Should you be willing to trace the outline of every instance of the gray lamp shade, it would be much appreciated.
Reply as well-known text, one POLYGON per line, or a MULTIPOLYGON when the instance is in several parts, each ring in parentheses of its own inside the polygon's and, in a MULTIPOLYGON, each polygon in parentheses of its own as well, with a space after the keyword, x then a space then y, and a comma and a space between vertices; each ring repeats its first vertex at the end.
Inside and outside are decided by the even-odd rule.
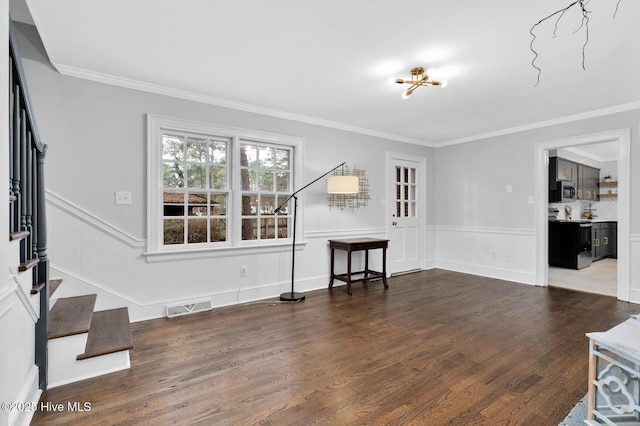
POLYGON ((359 180, 358 176, 333 175, 335 176, 329 176, 327 182, 327 193, 332 194, 357 194, 359 191, 359 180))

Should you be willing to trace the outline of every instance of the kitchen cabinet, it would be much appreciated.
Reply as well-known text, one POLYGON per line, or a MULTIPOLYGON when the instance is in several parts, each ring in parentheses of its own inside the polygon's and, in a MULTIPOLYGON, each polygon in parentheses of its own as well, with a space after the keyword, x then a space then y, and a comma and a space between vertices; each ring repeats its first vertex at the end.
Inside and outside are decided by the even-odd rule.
POLYGON ((592 252, 593 262, 604 258, 611 257, 617 258, 617 222, 599 222, 592 224, 592 252))
POLYGON ((548 262, 549 266, 560 267, 574 269, 581 269, 591 265, 592 261, 591 242, 591 223, 587 221, 549 221, 548 234, 548 262))
POLYGON ((549 157, 549 189, 556 189, 558 181, 568 181, 576 183, 578 178, 578 164, 562 158, 556 157, 549 157))
MULTIPOLYGON (((558 157, 549 157, 549 191, 558 191, 558 182, 574 182, 577 188, 576 195, 576 200, 589 201, 599 201, 599 179, 600 169, 578 163, 558 157)), ((558 197, 550 195, 551 202, 559 202, 558 197)))
POLYGON ((617 259, 617 222, 611 222, 610 235, 609 257, 616 259, 617 259))
POLYGON ((577 172, 578 176, 577 185, 577 199, 585 201, 599 201, 599 179, 600 169, 594 168, 586 165, 578 164, 577 172))

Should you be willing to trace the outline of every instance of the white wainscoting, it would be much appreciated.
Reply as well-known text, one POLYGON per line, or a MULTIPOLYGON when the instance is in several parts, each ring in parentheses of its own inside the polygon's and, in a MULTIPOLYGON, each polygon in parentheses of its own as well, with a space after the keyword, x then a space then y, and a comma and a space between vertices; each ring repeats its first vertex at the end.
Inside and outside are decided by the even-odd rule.
MULTIPOLYGON (((50 193, 48 197, 50 240, 51 278, 63 278, 64 283, 58 291, 60 297, 97 293, 96 310, 127 306, 132 321, 164 317, 167 304, 188 303, 205 299, 211 300, 213 308, 275 297, 291 289, 291 248, 282 248, 257 254, 234 251, 228 254, 200 255, 184 260, 150 262, 144 254, 146 247, 144 240, 129 236, 50 193), (247 277, 240 277, 240 266, 247 267, 247 277)), ((534 230, 443 226, 427 226, 426 231, 424 269, 438 268, 534 285, 536 281, 535 273, 536 237, 534 230)), ((369 237, 386 238, 385 228, 314 231, 305 232, 296 248, 295 291, 305 292, 327 288, 330 271, 328 240, 332 238, 369 237)), ((630 301, 640 302, 640 281, 633 277, 640 277, 640 263, 632 263, 630 301)), ((336 273, 346 270, 346 255, 339 250, 336 254, 336 273)), ((631 239, 631 258, 640 258, 640 235, 631 239)), ((372 268, 381 268, 381 253, 372 250, 370 261, 372 268)), ((354 269, 361 265, 363 256, 353 255, 354 269)), ((334 286, 343 286, 343 282, 336 282, 334 286)))
MULTIPOLYGON (((50 239, 51 278, 62 278, 63 282, 56 294, 60 297, 97 293, 96 311, 124 306, 128 307, 131 321, 138 321, 165 316, 165 309, 168 304, 184 304, 201 300, 211 300, 213 308, 275 297, 291 289, 291 245, 273 250, 236 250, 212 253, 197 253, 193 258, 168 261, 150 261, 144 254, 146 248, 145 241, 126 234, 48 191, 47 196, 50 239), (240 266, 246 267, 247 275, 240 277, 240 266)), ((385 229, 358 229, 347 231, 306 232, 296 248, 295 271, 295 290, 303 292, 327 288, 329 276, 329 256, 328 239, 362 236, 384 237, 385 229)), ((374 268, 381 267, 381 255, 372 253, 370 261, 374 268)), ((336 264, 342 259, 337 254, 336 264)))
POLYGON ((436 226, 437 268, 530 284, 535 284, 535 230, 528 230, 442 226, 436 226))
MULTIPOLYGON (((3 368, 2 385, 0 389, 0 401, 5 402, 28 403, 37 404, 41 393, 39 386, 39 368, 34 364, 35 354, 35 323, 38 318, 38 311, 39 295, 31 295, 31 271, 20 273, 16 270, 19 263, 18 241, 13 241, 9 250, 9 274, 6 282, 0 284, 0 343, 10 350, 0 351, 0 364, 3 368)), ((0 424, 13 425, 28 425, 34 412, 27 410, 2 410, 0 414, 0 424)))
MULTIPOLYGON (((630 266, 629 277, 629 301, 633 303, 640 304, 640 262, 636 261, 640 258, 640 234, 631 234, 630 239, 629 262, 630 266)), ((639 312, 640 314, 640 307, 639 312)))
POLYGON ((424 250, 425 256, 423 260, 423 269, 425 270, 432 269, 436 268, 437 263, 436 258, 437 253, 436 249, 437 249, 436 243, 437 237, 437 230, 436 226, 424 226, 424 250))

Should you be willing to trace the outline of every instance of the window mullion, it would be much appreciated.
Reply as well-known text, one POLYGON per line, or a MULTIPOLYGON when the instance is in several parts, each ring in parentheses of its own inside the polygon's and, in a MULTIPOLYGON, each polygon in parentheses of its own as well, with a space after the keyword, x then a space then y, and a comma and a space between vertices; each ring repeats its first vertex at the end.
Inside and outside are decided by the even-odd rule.
POLYGON ((232 219, 231 239, 234 246, 238 245, 241 240, 241 204, 242 200, 241 181, 240 175, 241 171, 240 162, 240 145, 241 141, 239 136, 234 136, 231 141, 232 145, 231 151, 232 153, 231 164, 232 164, 230 176, 231 208, 230 216, 232 219))

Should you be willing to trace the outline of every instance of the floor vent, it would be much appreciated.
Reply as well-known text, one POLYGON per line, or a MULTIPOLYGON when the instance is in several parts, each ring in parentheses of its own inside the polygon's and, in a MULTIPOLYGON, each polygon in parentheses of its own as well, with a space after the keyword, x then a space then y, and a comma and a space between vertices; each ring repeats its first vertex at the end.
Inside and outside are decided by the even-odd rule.
POLYGON ((397 272, 391 273, 391 276, 396 276, 408 274, 418 272, 422 270, 419 268, 415 269, 411 269, 411 270, 397 272))
POLYGON ((212 304, 210 300, 201 301, 187 304, 173 305, 167 305, 166 310, 168 319, 169 318, 200 312, 207 311, 212 309, 212 304))

